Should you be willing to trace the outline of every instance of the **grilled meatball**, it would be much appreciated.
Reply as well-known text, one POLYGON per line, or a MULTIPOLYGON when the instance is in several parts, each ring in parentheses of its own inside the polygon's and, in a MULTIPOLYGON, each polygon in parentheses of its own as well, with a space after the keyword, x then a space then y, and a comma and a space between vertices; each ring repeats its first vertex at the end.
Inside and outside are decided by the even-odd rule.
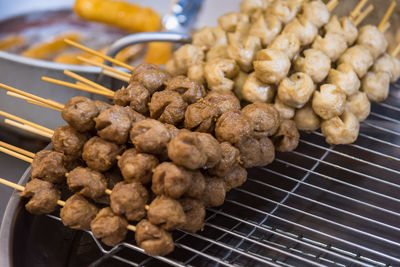
MULTIPOLYGON (((213 47, 207 52, 205 62, 196 64, 195 66, 201 66, 202 68, 202 73, 201 73, 203 77, 201 78, 205 79, 205 73, 204 69, 206 65, 206 62, 210 62, 216 59, 227 59, 229 58, 228 51, 228 45, 218 45, 213 47)), ((188 74, 187 74, 191 79, 190 75, 193 75, 193 71, 197 68, 193 69, 191 65, 188 70, 188 74)))
POLYGON ((60 126, 55 129, 53 135, 51 139, 55 150, 64 154, 68 160, 75 160, 81 157, 82 151, 84 145, 88 139, 88 135, 81 133, 77 131, 73 128, 69 126, 60 126))
POLYGON ((296 59, 295 64, 295 70, 298 72, 302 72, 309 75, 315 83, 319 83, 323 81, 327 76, 331 67, 331 63, 330 58, 321 51, 316 49, 310 49, 304 50, 304 57, 300 57, 296 59))
POLYGON ((239 68, 236 63, 233 59, 223 58, 216 58, 207 62, 204 69, 206 79, 208 87, 212 90, 221 92, 226 91, 232 91, 234 84, 233 78, 239 73, 239 68))
POLYGON ((128 183, 126 182, 120 182, 115 185, 110 196, 110 206, 113 212, 118 215, 125 215, 126 218, 131 221, 138 221, 146 215, 146 211, 145 206, 149 198, 149 195, 147 190, 144 186, 137 182, 128 183))
POLYGON ((82 196, 78 194, 74 194, 66 200, 64 207, 60 211, 60 216, 62 221, 64 225, 73 229, 82 230, 90 230, 90 225, 91 221, 95 218, 98 211, 98 208, 87 200, 82 196))
POLYGON ((177 49, 173 54, 171 59, 167 62, 165 67, 168 72, 174 75, 186 75, 189 67, 196 64, 203 62, 205 57, 204 52, 201 48, 190 44, 186 44, 177 49))
POLYGON ((307 19, 304 17, 300 17, 294 19, 287 24, 284 28, 282 32, 283 33, 290 33, 295 35, 303 47, 312 44, 318 34, 318 28, 307 19))
POLYGON ((222 205, 224 202, 226 194, 226 186, 224 180, 219 178, 212 177, 208 177, 207 179, 206 177, 206 185, 204 193, 202 199, 203 202, 206 207, 214 207, 222 205))
POLYGON ((162 256, 166 255, 170 253, 174 250, 174 243, 171 234, 160 227, 157 226, 144 219, 138 223, 136 227, 135 238, 137 244, 148 254, 154 256, 162 256))
POLYGON ((190 198, 183 198, 179 200, 185 214, 186 219, 186 223, 180 226, 180 229, 189 232, 194 233, 198 231, 198 230, 202 230, 204 226, 204 220, 206 213, 204 205, 200 200, 198 200, 190 198))
POLYGON ((297 56, 300 50, 300 46, 301 46, 300 42, 295 34, 291 33, 282 33, 275 38, 268 47, 268 48, 272 49, 276 49, 286 53, 287 57, 291 60, 297 56))
POLYGON ((129 182, 134 181, 145 184, 151 182, 152 175, 152 171, 159 163, 158 159, 153 155, 144 153, 140 153, 133 149, 129 149, 124 152, 121 157, 118 161, 118 165, 120 169, 125 181, 129 182))
POLYGON ((301 7, 301 1, 293 0, 287 0, 283 1, 276 1, 272 2, 270 6, 267 9, 267 15, 274 16, 275 16, 280 19, 281 22, 285 24, 292 20, 296 15, 301 7))
POLYGON ((265 47, 269 45, 273 40, 279 37, 278 33, 279 34, 282 28, 282 24, 278 17, 272 16, 265 16, 261 13, 252 23, 250 28, 249 35, 254 36, 260 38, 262 46, 265 47))
POLYGON ((269 164, 273 161, 275 157, 275 153, 274 146, 271 140, 266 136, 261 136, 259 137, 246 137, 241 139, 236 145, 240 152, 240 159, 242 163, 245 168, 249 168, 259 166, 257 167, 265 166, 269 164))
POLYGON ((240 157, 240 153, 239 150, 227 142, 222 142, 221 144, 220 142, 221 154, 221 159, 216 166, 208 170, 209 173, 215 175, 219 177, 225 177, 231 170, 239 161, 240 157))
POLYGON ((310 103, 300 109, 296 110, 295 117, 294 115, 294 120, 298 129, 304 131, 313 131, 317 130, 320 126, 321 121, 317 114, 313 111, 311 104, 310 103))
POLYGON ((128 223, 126 219, 113 213, 111 208, 107 207, 100 210, 100 212, 96 215, 95 219, 91 222, 90 226, 94 236, 97 238, 101 239, 102 242, 108 246, 114 246, 118 244, 125 239, 127 233, 127 229, 128 223))
POLYGON ((353 95, 359 91, 360 85, 361 84, 356 72, 353 69, 352 65, 346 63, 342 63, 335 68, 337 69, 331 69, 329 72, 328 79, 327 77, 327 82, 334 85, 341 90, 348 96, 349 96, 353 95))
POLYGON ((124 107, 115 105, 99 114, 99 116, 94 119, 96 126, 97 134, 105 140, 117 143, 118 144, 123 144, 127 142, 130 129, 131 129, 134 117, 135 117, 134 112, 130 107, 124 107))
POLYGON ((212 133, 215 127, 215 122, 219 115, 219 110, 216 106, 211 104, 204 101, 199 102, 195 103, 188 106, 185 113, 185 117, 184 124, 185 128, 189 129, 193 131, 203 132, 207 132, 212 133))
POLYGON ((177 136, 172 139, 168 145, 168 157, 176 164, 193 170, 205 167, 208 159, 199 136, 197 133, 185 130, 180 132, 177 136))
POLYGON ((315 41, 313 43, 312 48, 321 50, 325 54, 330 58, 332 62, 334 62, 347 50, 348 46, 346 41, 341 35, 332 33, 327 33, 324 37, 318 36, 317 36, 315 41))
POLYGON ((148 219, 150 222, 156 225, 160 225, 163 229, 168 230, 173 230, 182 227, 186 222, 186 217, 183 209, 181 205, 178 201, 166 196, 157 196, 151 203, 149 206, 149 209, 147 213, 148 219))
POLYGON ((390 83, 390 74, 386 72, 368 72, 362 81, 362 91, 364 91, 367 95, 370 101, 376 102, 380 102, 385 100, 388 96, 389 95, 390 83))
POLYGON ((89 167, 95 170, 102 172, 109 170, 117 161, 116 156, 122 152, 122 148, 116 144, 105 140, 99 137, 95 136, 90 139, 84 146, 82 156, 83 159, 89 167))
POLYGON ((318 0, 316 1, 312 1, 304 3, 302 9, 303 7, 303 12, 302 16, 306 19, 308 20, 318 28, 322 27, 324 25, 329 22, 330 16, 330 12, 327 6, 322 1, 318 0))
POLYGON ((361 27, 359 31, 358 39, 357 40, 357 44, 366 47, 369 51, 374 59, 378 58, 381 55, 385 52, 388 46, 388 43, 386 38, 383 32, 379 30, 377 26, 373 25, 364 25, 366 26, 361 27))
POLYGON ((188 191, 191 185, 192 181, 192 175, 189 171, 170 162, 163 162, 157 166, 154 170, 152 180, 152 184, 151 188, 153 192, 157 195, 165 195, 174 198, 178 198, 188 191))
POLYGON ((361 123, 363 121, 369 116, 371 108, 371 104, 365 92, 358 92, 358 93, 354 95, 347 98, 346 106, 346 110, 354 114, 361 123))
POLYGON ((187 74, 188 77, 193 80, 198 82, 203 85, 205 85, 205 77, 204 70, 205 62, 200 62, 196 64, 189 67, 187 74))
POLYGON ((100 113, 107 109, 111 107, 112 105, 106 102, 99 100, 93 100, 93 101, 97 108, 99 112, 100 113))
POLYGON ((62 153, 54 151, 48 150, 42 150, 35 154, 31 166, 31 175, 32 179, 38 178, 52 183, 60 183, 64 181, 66 172, 65 163, 65 157, 62 153))
POLYGON ((211 28, 206 26, 195 32, 192 35, 192 44, 201 48, 201 49, 206 51, 215 46, 227 44, 226 34, 224 30, 221 29, 223 28, 217 27, 213 27, 211 28))
POLYGON ((279 83, 282 79, 286 77, 290 69, 291 64, 289 57, 285 53, 280 50, 274 49, 264 49, 257 52, 256 59, 253 63, 256 77, 261 81, 265 83, 275 84, 279 83))
POLYGON ((358 30, 349 17, 343 17, 339 19, 335 14, 324 27, 327 34, 337 34, 342 36, 346 41, 348 46, 350 46, 354 43, 358 36, 358 30))
POLYGON ((143 70, 135 71, 132 74, 131 80, 130 83, 135 81, 142 85, 147 89, 150 94, 151 95, 157 91, 161 90, 165 87, 165 83, 169 81, 171 77, 171 75, 166 71, 157 66, 151 66, 150 68, 148 64, 143 70))
POLYGON ((279 113, 272 104, 268 104, 259 102, 256 102, 248 105, 242 109, 242 114, 247 118, 251 125, 251 128, 254 134, 258 136, 263 136, 261 135, 269 136, 273 135, 277 130, 279 126, 280 117, 279 113))
POLYGON ((284 120, 281 124, 277 132, 272 138, 272 140, 274 144, 277 151, 284 152, 288 152, 292 151, 297 148, 299 141, 300 134, 299 133, 293 120, 284 120))
POLYGON ((270 5, 269 1, 257 0, 243 0, 240 4, 240 9, 241 13, 250 14, 248 15, 252 14, 258 10, 266 10, 264 9, 268 7, 269 3, 270 5))
POLYGON ((354 45, 356 46, 351 47, 345 51, 345 53, 339 58, 338 63, 339 64, 346 63, 350 64, 353 68, 353 69, 357 74, 359 78, 362 78, 367 73, 368 69, 372 66, 374 61, 372 56, 368 49, 363 46, 359 45, 354 45))
POLYGON ((187 103, 183 99, 181 95, 177 92, 169 90, 165 90, 158 92, 154 93, 149 104, 150 113, 150 117, 158 120, 162 122, 171 124, 176 125, 183 121, 185 113, 187 107, 187 103))
POLYGON ((224 31, 229 32, 238 32, 242 33, 244 29, 248 29, 249 25, 249 15, 238 12, 230 12, 226 14, 225 14, 218 18, 218 24, 224 31))
POLYGON ((138 152, 141 152, 155 154, 161 154, 165 152, 168 143, 171 139, 171 133, 166 126, 162 123, 156 120, 152 119, 146 119, 136 123, 133 127, 130 133, 130 138, 135 147, 138 152))
POLYGON ((58 200, 60 200, 61 194, 59 190, 51 183, 43 180, 37 179, 33 179, 27 183, 24 190, 21 194, 21 197, 25 198, 29 198, 28 202, 25 206, 28 212, 35 214, 45 214, 53 212, 57 208, 58 200))
POLYGON ((358 136, 360 126, 357 117, 353 114, 347 111, 345 111, 340 117, 338 116, 328 120, 324 121, 321 125, 321 130, 322 134, 326 137, 326 142, 330 144, 349 144, 355 142, 358 136))
POLYGON ((96 199, 104 195, 107 188, 107 183, 104 177, 101 173, 91 169, 82 167, 78 167, 73 170, 67 174, 67 183, 70 190, 92 199, 96 199))
POLYGON ((210 104, 216 106, 219 112, 219 116, 231 110, 237 110, 241 109, 240 102, 235 95, 231 92, 217 92, 213 91, 206 94, 208 95, 204 97, 204 101, 210 104))
POLYGON ((114 98, 114 104, 122 106, 130 106, 134 110, 140 113, 145 115, 149 113, 148 105, 151 96, 149 92, 143 85, 136 81, 130 83, 127 87, 123 87, 115 92, 114 98))
POLYGON ((133 82, 139 74, 145 71, 152 70, 156 70, 160 69, 157 65, 150 63, 142 63, 140 64, 134 68, 133 72, 132 70, 131 78, 130 82, 133 82))
POLYGON ((218 120, 216 124, 215 131, 215 135, 217 139, 221 142, 225 141, 229 142, 233 144, 239 142, 242 138, 251 134, 252 130, 252 126, 249 120, 242 114, 240 110, 232 110, 222 115, 218 120))
POLYGON ((315 91, 312 101, 312 105, 314 112, 322 118, 326 120, 332 118, 332 117, 341 115, 343 113, 345 106, 346 97, 345 93, 338 88, 334 85, 330 84, 325 84, 320 87, 320 91, 315 91))
POLYGON ((167 85, 166 90, 176 91, 177 92, 182 96, 183 100, 190 104, 194 103, 198 100, 206 95, 206 92, 204 86, 198 82, 191 79, 185 76, 174 76, 168 83, 168 87, 167 85))
POLYGON ((376 72, 386 72, 390 74, 390 80, 391 82, 395 82, 399 79, 400 75, 400 60, 386 53, 376 61, 373 67, 373 71, 376 72))
POLYGON ((252 63, 255 58, 256 53, 261 49, 261 42, 259 38, 255 36, 249 35, 242 40, 237 41, 239 42, 234 42, 230 43, 227 49, 228 54, 229 58, 234 59, 242 71, 249 72, 253 70, 253 66, 252 63))
POLYGON ((84 132, 92 130, 96 123, 92 120, 99 114, 99 110, 94 102, 88 98, 80 96, 75 96, 77 97, 73 97, 65 104, 61 114, 63 119, 72 127, 76 130, 80 132, 84 132))
POLYGON ((254 72, 250 74, 249 74, 246 79, 241 89, 241 94, 243 99, 249 102, 259 102, 257 101, 269 103, 272 102, 276 90, 275 85, 268 84, 258 79, 256 73, 254 72))
POLYGON ((230 189, 235 188, 241 186, 247 179, 247 173, 246 169, 242 167, 238 164, 236 164, 228 173, 227 175, 223 177, 226 185, 227 191, 232 190, 230 189))
POLYGON ((286 119, 291 119, 294 117, 295 113, 295 108, 294 108, 283 103, 279 98, 280 97, 275 97, 274 104, 273 104, 275 108, 278 112, 281 120, 286 119))
POLYGON ((204 192, 205 188, 205 179, 203 175, 200 171, 189 171, 191 177, 191 181, 189 186, 187 190, 184 194, 184 196, 199 199, 201 198, 204 192))
POLYGON ((206 156, 207 160, 205 166, 203 167, 207 169, 216 166, 221 159, 221 149, 219 145, 219 143, 211 134, 207 133, 197 133, 197 135, 200 141, 200 145, 202 146, 202 149, 206 156))

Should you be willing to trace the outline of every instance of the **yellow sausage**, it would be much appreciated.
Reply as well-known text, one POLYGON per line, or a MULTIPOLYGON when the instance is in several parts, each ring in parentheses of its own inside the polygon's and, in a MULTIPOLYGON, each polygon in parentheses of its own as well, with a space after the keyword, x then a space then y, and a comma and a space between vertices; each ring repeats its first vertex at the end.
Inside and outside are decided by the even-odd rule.
POLYGON ((25 42, 25 40, 22 36, 14 34, 12 34, 1 40, 0 41, 0 50, 6 50, 14 46, 20 45, 21 44, 25 42))
POLYGON ((68 33, 70 34, 65 34, 58 36, 50 41, 43 42, 29 48, 22 52, 21 55, 27 57, 39 59, 50 59, 56 55, 54 54, 56 54, 69 47, 68 46, 64 41, 64 39, 67 38, 74 41, 79 41, 81 40, 81 36, 79 34, 75 33, 68 33))
POLYGON ((159 30, 161 23, 160 16, 150 8, 146 8, 120 1, 110 0, 75 0, 74 10, 78 16, 88 20, 100 22, 127 30, 133 32, 138 32, 155 31, 159 30))
POLYGON ((159 65, 164 65, 169 59, 172 53, 172 43, 166 42, 151 42, 153 43, 149 43, 145 58, 145 62, 154 64, 159 65))

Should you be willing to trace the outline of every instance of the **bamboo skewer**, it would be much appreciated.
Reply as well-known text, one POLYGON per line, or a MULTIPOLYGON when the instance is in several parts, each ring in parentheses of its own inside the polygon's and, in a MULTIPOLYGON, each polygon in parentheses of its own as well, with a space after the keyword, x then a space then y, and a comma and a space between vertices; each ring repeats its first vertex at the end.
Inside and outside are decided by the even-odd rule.
POLYGON ((327 7, 330 13, 331 12, 336 8, 336 7, 339 3, 339 1, 337 0, 332 0, 327 3, 327 7))
POLYGON ((124 76, 118 74, 110 71, 108 70, 103 70, 102 73, 106 75, 114 78, 125 82, 129 82, 130 80, 131 79, 124 76))
POLYGON ((32 127, 28 125, 23 124, 13 121, 14 120, 4 119, 5 123, 20 129, 36 134, 50 139, 52 138, 52 134, 46 132, 32 127))
POLYGON ((27 162, 30 163, 32 163, 33 159, 32 158, 19 153, 5 147, 0 145, 0 152, 2 152, 9 155, 17 158, 27 162))
POLYGON ((78 48, 92 54, 100 57, 115 64, 128 69, 128 70, 133 71, 134 69, 133 67, 127 64, 115 59, 105 55, 99 52, 89 48, 71 40, 67 39, 63 40, 68 44, 78 48))
POLYGON ((57 111, 61 111, 61 109, 59 109, 53 106, 46 104, 43 103, 32 99, 22 95, 9 91, 6 94, 9 96, 17 98, 24 100, 28 103, 32 104, 46 108, 52 109, 57 111))
POLYGON ((368 1, 369 0, 361 0, 351 12, 349 16, 350 21, 351 20, 354 20, 360 13, 361 9, 365 6, 368 1))
POLYGON ((53 134, 53 132, 52 130, 37 124, 26 120, 16 116, 8 113, 1 110, 0 111, 0 115, 8 118, 26 125, 28 125, 34 128, 41 130, 50 134, 53 134))
POLYGON ((116 69, 107 65, 97 62, 93 60, 89 59, 79 56, 78 55, 77 59, 88 64, 103 68, 104 70, 108 70, 115 73, 125 77, 130 78, 131 75, 127 73, 116 69))
POLYGON ((55 101, 51 100, 51 101, 26 92, 15 88, 4 84, 2 83, 0 83, 0 88, 2 88, 8 91, 10 91, 24 96, 51 106, 61 109, 64 107, 63 105, 55 101))
POLYGON ((383 31, 383 29, 386 23, 389 19, 393 12, 395 7, 396 7, 396 2, 394 1, 393 0, 390 6, 386 12, 384 16, 378 26, 378 29, 382 31, 383 31))
POLYGON ((374 10, 374 6, 373 5, 369 5, 366 9, 366 10, 360 13, 361 14, 352 21, 354 21, 354 25, 357 26, 374 10))
POLYGON ((103 91, 109 93, 114 93, 113 91, 103 86, 77 74, 68 70, 64 70, 64 74, 75 79, 92 87, 101 91, 103 91))
POLYGON ((391 54, 391 56, 396 57, 397 57, 398 53, 399 55, 400 49, 400 42, 396 47, 391 54))
POLYGON ((4 142, 0 141, 0 146, 14 151, 29 157, 33 158, 35 155, 35 154, 31 152, 20 148, 9 144, 4 142))
POLYGON ((391 23, 390 22, 386 22, 386 23, 382 29, 383 34, 384 33, 391 27, 391 23))

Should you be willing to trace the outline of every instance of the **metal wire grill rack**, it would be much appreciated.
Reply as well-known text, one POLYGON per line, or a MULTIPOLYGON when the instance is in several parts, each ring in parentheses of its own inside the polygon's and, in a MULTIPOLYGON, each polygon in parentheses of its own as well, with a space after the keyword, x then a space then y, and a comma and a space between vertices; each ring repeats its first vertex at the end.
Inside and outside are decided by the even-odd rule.
POLYGON ((353 265, 372 266, 400 266, 400 87, 397 83, 392 90, 392 95, 385 103, 373 104, 371 115, 362 125, 360 135, 356 143, 343 146, 328 146, 320 132, 303 133, 298 149, 291 153, 279 153, 274 163, 266 167, 249 169, 249 179, 244 185, 229 192, 224 205, 214 209, 208 209, 204 231, 192 234, 177 231, 174 235, 176 250, 166 257, 148 257, 132 240, 111 248, 105 247, 92 236, 103 256, 91 265, 97 266, 110 257, 133 266, 158 266, 162 265, 181 266, 235 265, 240 266, 345 266, 353 265))

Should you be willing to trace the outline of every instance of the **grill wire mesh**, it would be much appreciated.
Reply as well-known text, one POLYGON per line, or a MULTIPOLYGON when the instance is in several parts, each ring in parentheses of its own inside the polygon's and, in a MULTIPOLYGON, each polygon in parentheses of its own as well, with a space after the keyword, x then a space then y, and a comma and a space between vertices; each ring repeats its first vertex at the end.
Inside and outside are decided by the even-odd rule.
MULTIPOLYGON (((206 221, 204 231, 193 234, 175 231, 174 238, 176 245, 175 251, 166 257, 148 257, 134 242, 133 236, 126 242, 112 248, 106 247, 92 236, 103 256, 91 265, 96 266, 111 257, 132 266, 148 265, 155 266, 165 265, 178 266, 227 266, 231 265, 248 266, 400 266, 400 87, 398 83, 392 86, 390 97, 386 102, 372 105, 371 115, 361 126, 360 136, 355 144, 340 146, 328 146, 320 132, 302 133, 299 147, 292 153, 278 153, 275 162, 266 167, 250 169, 248 181, 241 187, 230 191, 223 206, 207 210, 206 221)), ((56 220, 61 220, 56 216, 48 215, 56 220)))

